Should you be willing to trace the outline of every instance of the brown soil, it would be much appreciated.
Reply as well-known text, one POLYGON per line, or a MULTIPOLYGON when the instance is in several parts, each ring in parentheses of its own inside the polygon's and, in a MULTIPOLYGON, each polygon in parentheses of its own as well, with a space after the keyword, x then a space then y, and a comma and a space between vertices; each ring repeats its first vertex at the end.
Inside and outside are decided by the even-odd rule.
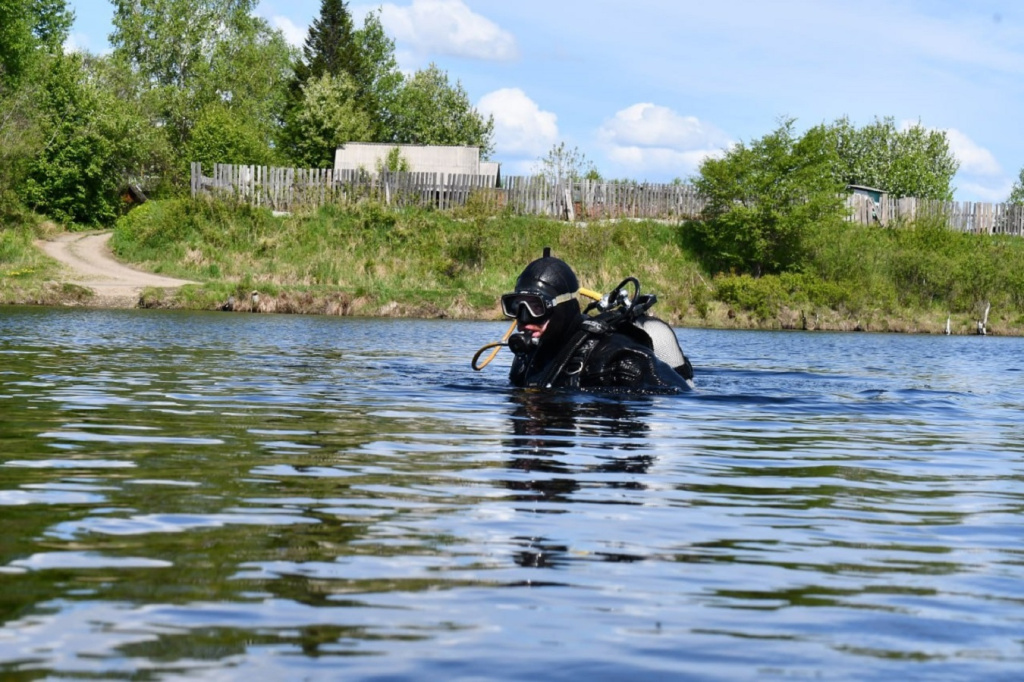
POLYGON ((63 281, 92 290, 95 295, 86 302, 89 306, 112 308, 138 308, 142 291, 147 288, 174 289, 193 282, 158 275, 133 269, 120 263, 113 258, 108 243, 112 233, 108 231, 87 233, 63 233, 49 239, 38 240, 34 243, 50 257, 58 261, 64 266, 63 281))

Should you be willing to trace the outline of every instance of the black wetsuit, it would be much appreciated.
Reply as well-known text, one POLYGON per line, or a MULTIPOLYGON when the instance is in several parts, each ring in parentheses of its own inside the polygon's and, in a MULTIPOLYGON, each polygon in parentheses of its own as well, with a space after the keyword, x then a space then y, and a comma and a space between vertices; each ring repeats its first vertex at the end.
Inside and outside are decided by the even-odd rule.
POLYGON ((519 387, 595 389, 635 393, 675 393, 688 390, 693 386, 686 381, 694 375, 688 361, 677 370, 655 356, 649 336, 629 323, 611 329, 581 314, 558 340, 548 339, 539 346, 516 354, 510 372, 510 383, 519 387))

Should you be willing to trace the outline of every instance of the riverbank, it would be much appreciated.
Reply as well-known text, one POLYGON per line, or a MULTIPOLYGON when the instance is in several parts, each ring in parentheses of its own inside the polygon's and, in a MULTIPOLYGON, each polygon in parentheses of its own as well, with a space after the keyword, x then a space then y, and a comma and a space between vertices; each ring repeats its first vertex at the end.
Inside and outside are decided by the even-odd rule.
MULTIPOLYGON (((345 212, 330 206, 312 215, 278 216, 251 208, 190 201, 147 202, 119 222, 106 247, 95 250, 107 260, 92 264, 92 274, 70 270, 42 257, 38 248, 6 269, 0 291, 4 303, 223 310, 245 312, 499 320, 498 297, 511 286, 520 269, 547 245, 576 269, 584 287, 606 292, 629 274, 638 277, 646 291, 658 294, 657 314, 680 327, 932 333, 975 334, 986 305, 990 307, 987 330, 991 334, 1024 335, 1024 317, 1018 301, 994 275, 998 267, 970 252, 962 255, 982 269, 990 294, 949 289, 948 301, 937 297, 935 279, 949 269, 963 269, 954 250, 918 253, 894 241, 892 232, 857 226, 834 238, 818 267, 844 275, 827 278, 812 272, 757 278, 733 275, 711 276, 686 249, 685 224, 624 221, 585 225, 533 218, 474 214, 470 209, 454 215, 428 211, 393 213, 372 204, 345 212)), ((60 234, 51 226, 35 236, 43 249, 90 242, 92 235, 60 234)), ((1008 270, 1023 251, 1016 244, 999 242, 1008 270)), ((967 245, 975 250, 985 245, 979 241, 967 245)))

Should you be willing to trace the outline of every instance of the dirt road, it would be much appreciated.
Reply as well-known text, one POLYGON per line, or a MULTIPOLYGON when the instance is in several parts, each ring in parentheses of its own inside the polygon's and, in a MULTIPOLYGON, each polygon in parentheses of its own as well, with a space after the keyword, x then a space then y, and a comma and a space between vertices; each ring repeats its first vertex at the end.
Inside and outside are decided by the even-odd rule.
POLYGON ((108 244, 112 232, 96 233, 64 233, 50 240, 38 240, 34 243, 48 255, 64 265, 65 272, 63 281, 74 283, 94 291, 95 296, 91 304, 101 307, 137 308, 142 290, 147 287, 176 288, 192 282, 139 271, 126 266, 113 259, 108 244))

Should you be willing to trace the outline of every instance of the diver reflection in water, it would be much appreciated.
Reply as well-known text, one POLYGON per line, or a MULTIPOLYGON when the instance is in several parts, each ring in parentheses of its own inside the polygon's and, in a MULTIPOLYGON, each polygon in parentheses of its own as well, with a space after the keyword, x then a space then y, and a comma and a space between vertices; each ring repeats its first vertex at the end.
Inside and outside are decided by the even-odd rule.
MULTIPOLYGON (((647 487, 636 477, 647 473, 655 458, 648 454, 649 412, 645 405, 651 398, 598 397, 564 392, 526 390, 510 393, 512 434, 508 444, 511 455, 508 468, 525 474, 505 481, 506 487, 515 492, 514 500, 533 504, 523 510, 532 513, 568 513, 572 510, 564 503, 571 503, 577 495, 590 504, 640 504, 623 496, 623 490, 642 491, 647 487)), ((574 551, 565 543, 549 537, 512 537, 514 563, 523 568, 559 569, 574 561, 631 562, 643 560, 644 556, 619 552, 574 551)))
POLYGON ((510 372, 510 383, 520 387, 553 388, 559 387, 633 393, 679 393, 692 388, 693 367, 682 351, 671 327, 648 312, 657 300, 652 294, 641 295, 639 281, 629 276, 604 298, 580 287, 575 273, 565 262, 550 255, 550 249, 545 249, 543 257, 532 261, 517 278, 514 291, 501 297, 502 313, 515 321, 516 334, 509 334, 507 345, 515 355, 510 372), (595 299, 581 311, 580 295, 595 299))
MULTIPOLYGON (((648 413, 637 399, 627 400, 535 391, 516 391, 509 396, 514 406, 511 415, 512 429, 509 468, 524 472, 562 475, 604 473, 645 474, 654 460, 650 455, 640 453, 647 447, 648 413)), ((528 480, 505 481, 508 488, 524 492, 517 499, 528 500, 569 501, 572 494, 582 486, 572 477, 533 476, 528 480)), ((599 482, 603 487, 643 489, 644 485, 634 480, 611 479, 599 482)))

